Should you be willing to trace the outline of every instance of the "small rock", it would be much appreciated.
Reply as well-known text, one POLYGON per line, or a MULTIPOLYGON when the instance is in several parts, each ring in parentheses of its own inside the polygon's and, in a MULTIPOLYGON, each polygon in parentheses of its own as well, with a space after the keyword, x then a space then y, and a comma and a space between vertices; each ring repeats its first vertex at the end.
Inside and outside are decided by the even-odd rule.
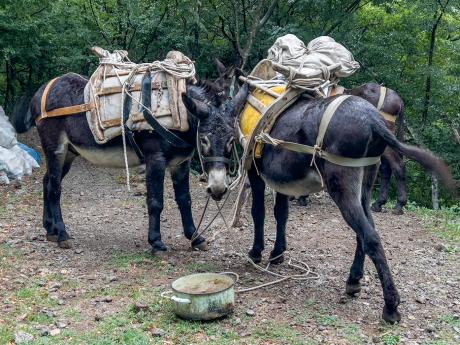
POLYGON ((435 331, 435 327, 432 325, 428 325, 425 330, 426 330, 426 332, 430 333, 434 333, 435 331))
POLYGON ((252 317, 256 315, 255 311, 251 309, 247 309, 249 310, 246 310, 246 315, 250 316, 252 317))
POLYGON ((60 282, 51 282, 50 285, 50 290, 55 290, 59 289, 62 285, 60 282))
POLYGON ((57 328, 56 329, 52 329, 49 333, 50 336, 56 336, 60 334, 61 332, 61 330, 57 328))
POLYGON ((57 303, 59 304, 57 305, 64 305, 65 303, 66 302, 62 299, 58 299, 57 303))
POLYGON ((134 306, 134 311, 137 313, 142 312, 146 313, 150 311, 150 309, 148 305, 142 302, 137 302, 134 306))
POLYGON ((426 302, 426 298, 422 296, 418 297, 417 298, 416 296, 415 301, 421 304, 425 304, 426 302))
POLYGON ((165 335, 165 331, 164 330, 160 328, 152 327, 150 330, 150 334, 151 332, 152 336, 157 337, 163 337, 165 335))
POLYGON ((103 316, 102 318, 102 315, 96 314, 94 318, 96 322, 97 321, 98 322, 102 320, 103 316))
POLYGON ((102 298, 102 302, 104 302, 109 303, 113 301, 113 298, 110 296, 106 296, 102 298))
POLYGON ((113 282, 118 281, 118 277, 116 276, 112 276, 109 278, 109 282, 113 282))
POLYGON ((80 254, 83 253, 83 250, 79 248, 78 247, 75 251, 76 254, 80 254))
POLYGON ((444 244, 436 244, 434 247, 437 251, 442 252, 442 251, 446 251, 447 248, 446 247, 444 244))
POLYGON ((40 281, 36 284, 38 284, 38 286, 42 287, 46 285, 46 282, 44 281, 40 281))
POLYGON ((40 329, 39 332, 40 336, 44 337, 45 336, 49 336, 50 334, 50 332, 48 328, 44 327, 40 329))
POLYGON ((18 344, 31 342, 33 340, 33 336, 31 334, 24 332, 20 332, 22 331, 15 333, 15 343, 18 344))
POLYGON ((56 322, 56 326, 61 329, 64 328, 68 327, 66 326, 68 325, 64 322, 60 321, 58 322, 56 322))

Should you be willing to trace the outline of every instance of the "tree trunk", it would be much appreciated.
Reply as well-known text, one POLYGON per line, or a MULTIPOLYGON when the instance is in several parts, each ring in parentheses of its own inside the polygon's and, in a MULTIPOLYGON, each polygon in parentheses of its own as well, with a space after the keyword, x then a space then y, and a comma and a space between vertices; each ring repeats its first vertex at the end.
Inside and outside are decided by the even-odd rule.
POLYGON ((432 191, 432 208, 435 210, 439 210, 439 184, 438 177, 434 174, 432 174, 432 187, 431 185, 432 191))
POLYGON ((432 77, 432 73, 434 54, 435 53, 436 37, 437 30, 444 14, 447 6, 451 0, 447 0, 444 6, 439 0, 440 7, 434 16, 435 21, 431 29, 430 38, 430 43, 428 51, 427 76, 425 86, 425 92, 424 105, 422 115, 422 121, 424 125, 427 122, 428 114, 431 103, 432 77))

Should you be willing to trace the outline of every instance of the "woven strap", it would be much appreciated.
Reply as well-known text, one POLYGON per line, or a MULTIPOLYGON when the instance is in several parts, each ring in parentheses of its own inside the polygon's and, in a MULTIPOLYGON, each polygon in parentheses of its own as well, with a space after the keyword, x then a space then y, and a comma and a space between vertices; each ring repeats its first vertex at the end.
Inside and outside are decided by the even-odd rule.
POLYGON ((376 164, 380 162, 380 156, 376 157, 367 157, 357 158, 343 157, 322 150, 323 139, 331 119, 340 105, 351 96, 347 95, 345 96, 340 96, 336 98, 329 104, 324 113, 320 123, 316 143, 314 147, 307 145, 285 141, 273 138, 267 133, 263 132, 257 137, 258 141, 262 142, 293 151, 301 153, 312 154, 312 163, 316 168, 315 155, 334 164, 350 167, 362 167, 376 164))
POLYGON ((383 116, 385 120, 389 122, 394 123, 396 122, 397 116, 393 115, 390 114, 382 111, 380 111, 381 116, 383 116))
POLYGON ((379 100, 377 106, 377 108, 380 112, 384 104, 386 96, 387 90, 387 88, 382 86, 380 88, 380 93, 379 100))
POLYGON ((53 117, 64 116, 88 111, 95 108, 95 103, 87 103, 60 108, 55 109, 48 111, 46 111, 47 98, 49 93, 51 89, 59 78, 58 77, 51 80, 46 86, 43 92, 41 99, 41 113, 36 119, 36 124, 43 119, 53 117))

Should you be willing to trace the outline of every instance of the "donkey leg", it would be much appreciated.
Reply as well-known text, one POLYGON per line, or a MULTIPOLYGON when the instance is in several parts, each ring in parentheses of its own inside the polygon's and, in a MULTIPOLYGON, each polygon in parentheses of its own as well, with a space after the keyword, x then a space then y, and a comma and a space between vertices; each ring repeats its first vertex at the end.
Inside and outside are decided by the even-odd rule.
POLYGON ((161 153, 146 155, 146 174, 147 196, 147 204, 149 219, 148 241, 152 248, 152 253, 154 254, 158 251, 166 251, 167 249, 161 239, 160 224, 160 218, 164 205, 164 182, 166 165, 166 161, 164 157, 161 153))
POLYGON ((395 152, 392 156, 394 158, 391 162, 391 168, 396 180, 397 186, 398 197, 397 198, 397 204, 392 212, 399 215, 403 214, 403 208, 407 203, 406 178, 405 164, 401 155, 395 152))
MULTIPOLYGON (((361 286, 360 281, 364 274, 364 268, 365 254, 363 244, 358 234, 356 237, 357 244, 353 263, 350 269, 350 273, 346 283, 346 293, 351 296, 352 296, 361 291, 361 286)), ((367 218, 372 228, 375 228, 370 207, 370 203, 373 185, 377 174, 377 166, 372 166, 364 169, 362 187, 361 204, 367 218)))
POLYGON ((289 211, 289 207, 288 196, 280 193, 276 193, 276 196, 274 210, 274 214, 277 224, 276 223, 277 228, 275 245, 270 255, 270 262, 273 264, 279 264, 283 262, 284 258, 283 254, 286 249, 286 235, 285 230, 289 211))
POLYGON ((61 148, 54 150, 46 150, 47 171, 43 179, 44 193, 44 201, 43 224, 47 232, 47 239, 50 241, 57 241, 60 248, 67 249, 72 247, 69 241, 70 237, 66 231, 62 216, 60 203, 61 195, 61 184, 64 173, 69 171, 71 163, 72 162, 67 160, 67 146, 62 144, 61 148))
POLYGON ((379 236, 367 218, 361 203, 360 196, 356 193, 361 189, 356 184, 359 177, 349 169, 346 171, 328 174, 327 183, 328 189, 331 196, 339 208, 346 222, 356 233, 362 242, 364 251, 372 260, 376 268, 382 286, 385 304, 383 310, 383 317, 385 321, 392 323, 400 321, 401 317, 397 309, 400 302, 400 298, 392 277, 379 236))
POLYGON ((250 181, 252 192, 253 199, 251 212, 254 224, 254 240, 252 249, 249 251, 248 256, 256 263, 261 262, 262 256, 262 252, 264 249, 264 230, 265 208, 264 200, 265 198, 265 183, 258 175, 254 168, 253 168, 248 171, 248 176, 250 181))
MULTIPOLYGON (((43 226, 47 231, 46 237, 48 241, 54 242, 58 242, 58 230, 52 226, 53 222, 53 218, 48 198, 47 187, 49 181, 49 177, 46 173, 43 180, 43 195, 44 199, 43 216, 43 226)), ((69 171, 72 163, 76 156, 72 153, 68 152, 63 165, 61 175, 61 182, 66 175, 69 171)))
POLYGON ((382 206, 388 201, 388 197, 389 187, 392 171, 391 172, 391 167, 389 162, 386 158, 382 157, 379 171, 380 175, 381 186, 380 187, 378 199, 373 203, 372 208, 373 212, 382 212, 382 206))
MULTIPOLYGON (((187 239, 191 240, 197 230, 194 224, 191 207, 191 202, 189 181, 190 161, 187 160, 178 166, 171 168, 171 177, 172 179, 176 202, 180 210, 184 234, 187 239)), ((206 250, 207 248, 205 238, 200 235, 192 242, 192 247, 201 250, 206 250)))

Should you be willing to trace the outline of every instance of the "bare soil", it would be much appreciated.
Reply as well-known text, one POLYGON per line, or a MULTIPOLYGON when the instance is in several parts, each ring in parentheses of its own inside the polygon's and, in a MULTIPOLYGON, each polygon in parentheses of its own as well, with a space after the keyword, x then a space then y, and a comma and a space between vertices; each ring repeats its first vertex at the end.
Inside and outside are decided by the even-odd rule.
MULTIPOLYGON (((256 270, 248 264, 245 255, 252 243, 252 223, 249 204, 244 209, 244 227, 224 231, 224 223, 218 217, 207 235, 218 233, 206 252, 191 251, 189 242, 183 236, 179 212, 175 204, 170 179, 165 184, 165 206, 161 220, 163 239, 169 251, 159 257, 152 257, 147 240, 147 213, 141 178, 135 177, 133 192, 127 194, 122 170, 95 167, 78 158, 63 183, 62 212, 70 235, 74 237, 72 249, 64 250, 45 240, 45 232, 41 225, 42 202, 41 196, 43 168, 24 181, 21 188, 2 187, 0 198, 0 338, 7 342, 21 330, 31 334, 37 343, 93 343, 102 336, 120 343, 129 343, 131 328, 147 342, 171 344, 182 343, 288 344, 292 343, 363 344, 371 343, 392 344, 460 344, 460 252, 445 250, 445 241, 428 228, 428 224, 410 211, 399 217, 389 212, 373 214, 402 300, 400 308, 403 319, 399 325, 387 326, 381 319, 383 301, 381 288, 372 263, 367 259, 362 292, 355 299, 344 295, 345 281, 354 255, 355 237, 326 193, 312 196, 310 204, 304 208, 291 203, 287 234, 289 255, 306 263, 318 274, 320 278, 303 281, 286 281, 273 286, 238 295, 234 313, 229 317, 214 323, 190 323, 177 319, 171 312, 168 301, 160 298, 158 294, 169 289, 172 281, 188 273, 234 271, 241 277, 236 287, 248 287, 272 280, 271 276, 256 270), (139 303, 145 303, 150 314, 139 320, 130 316, 113 326, 112 321, 136 309, 139 303), (62 332, 53 338, 44 329, 60 328, 62 332)), ((204 184, 192 175, 193 212, 197 220, 205 202, 204 184)), ((266 244, 265 261, 273 245, 275 225, 272 213, 272 196, 267 194, 266 244)), ((272 269, 282 274, 295 272, 286 262, 272 269)), ((213 216, 216 208, 213 204, 205 220, 213 216)), ((28 144, 37 144, 31 139, 27 139, 28 144)), ((229 205, 224 211, 228 217, 229 205)))

